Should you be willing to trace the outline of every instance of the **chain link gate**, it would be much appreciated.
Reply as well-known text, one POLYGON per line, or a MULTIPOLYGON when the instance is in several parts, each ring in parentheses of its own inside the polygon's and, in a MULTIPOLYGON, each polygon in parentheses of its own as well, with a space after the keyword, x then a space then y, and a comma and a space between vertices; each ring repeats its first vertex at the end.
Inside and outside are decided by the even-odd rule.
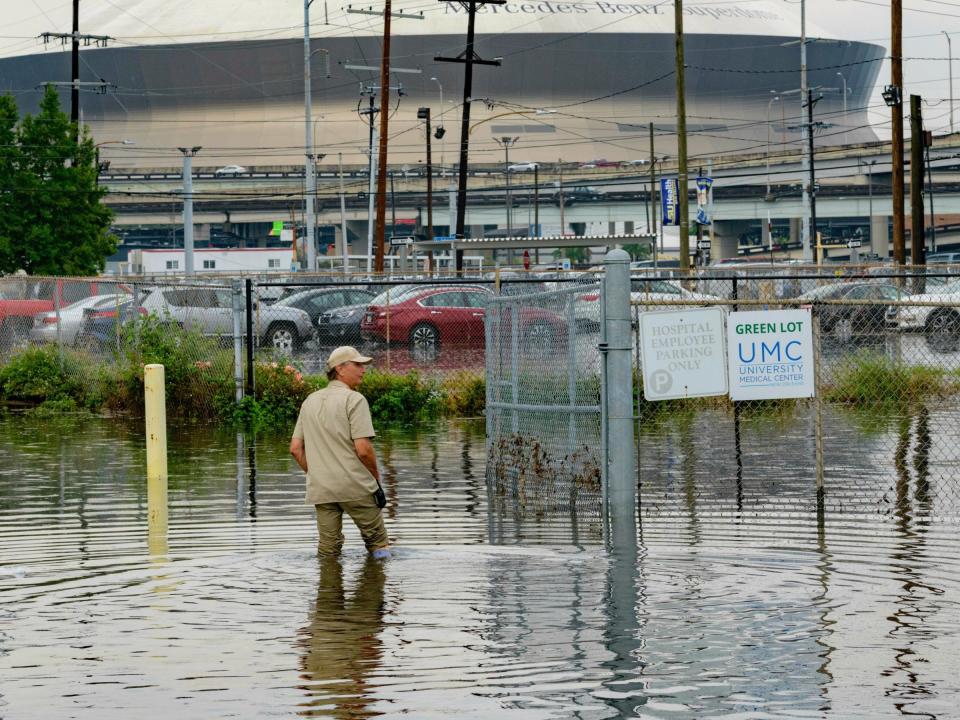
POLYGON ((602 531, 601 444, 601 357, 598 349, 601 307, 599 285, 575 285, 553 291, 493 297, 486 316, 486 368, 487 478, 497 519, 509 516, 545 518, 557 514, 568 515, 590 534, 599 537, 602 531))

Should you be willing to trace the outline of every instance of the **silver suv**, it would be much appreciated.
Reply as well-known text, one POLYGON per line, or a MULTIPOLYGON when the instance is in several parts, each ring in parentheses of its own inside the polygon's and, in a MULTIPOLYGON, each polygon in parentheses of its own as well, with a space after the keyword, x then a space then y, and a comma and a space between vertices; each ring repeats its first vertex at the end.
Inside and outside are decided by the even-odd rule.
MULTIPOLYGON (((232 296, 230 290, 221 288, 189 287, 185 288, 158 288, 151 290, 141 302, 142 307, 150 313, 166 319, 188 329, 196 329, 207 336, 232 336, 233 326, 232 296)), ((314 328, 307 312, 291 307, 278 307, 260 303, 254 311, 254 328, 261 345, 267 345, 282 350, 293 350, 314 337, 314 328)))

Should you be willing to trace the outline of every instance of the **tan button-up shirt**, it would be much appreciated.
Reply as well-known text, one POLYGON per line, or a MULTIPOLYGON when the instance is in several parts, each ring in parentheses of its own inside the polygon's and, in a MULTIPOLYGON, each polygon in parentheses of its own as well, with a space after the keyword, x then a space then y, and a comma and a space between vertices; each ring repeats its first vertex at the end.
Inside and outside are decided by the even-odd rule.
POLYGON ((333 380, 324 388, 309 395, 302 405, 292 437, 304 440, 308 471, 307 475, 305 503, 312 504, 355 501, 367 498, 377 489, 376 480, 358 458, 353 440, 375 436, 368 403, 362 395, 338 380, 333 380))

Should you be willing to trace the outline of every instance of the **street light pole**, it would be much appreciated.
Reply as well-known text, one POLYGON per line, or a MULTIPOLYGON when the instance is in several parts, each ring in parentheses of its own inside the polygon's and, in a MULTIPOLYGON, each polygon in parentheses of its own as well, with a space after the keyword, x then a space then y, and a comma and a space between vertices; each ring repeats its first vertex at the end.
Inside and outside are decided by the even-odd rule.
POLYGON ((515 137, 505 136, 493 139, 505 150, 505 176, 506 218, 508 237, 512 237, 512 203, 509 162, 509 148, 517 142, 519 138, 515 137))
POLYGON ((771 199, 770 163, 771 126, 770 113, 772 102, 776 101, 780 99, 778 95, 773 95, 768 102, 767 113, 767 136, 766 159, 766 173, 767 177, 766 190, 766 198, 767 200, 771 199))
POLYGON ((182 147, 178 148, 183 155, 183 168, 182 172, 183 182, 183 196, 184 200, 183 215, 184 249, 185 259, 184 273, 187 277, 194 275, 194 254, 192 187, 192 159, 202 147, 197 145, 190 148, 182 147))
POLYGON ((871 251, 873 251, 872 234, 873 223, 872 202, 872 167, 876 164, 877 160, 873 160, 866 163, 868 171, 868 211, 869 215, 868 222, 868 242, 870 243, 871 251))
POLYGON ((954 122, 954 109, 953 86, 952 63, 952 44, 950 36, 946 31, 941 31, 946 37, 948 45, 948 66, 949 88, 950 118, 950 129, 952 135, 955 129, 954 122))

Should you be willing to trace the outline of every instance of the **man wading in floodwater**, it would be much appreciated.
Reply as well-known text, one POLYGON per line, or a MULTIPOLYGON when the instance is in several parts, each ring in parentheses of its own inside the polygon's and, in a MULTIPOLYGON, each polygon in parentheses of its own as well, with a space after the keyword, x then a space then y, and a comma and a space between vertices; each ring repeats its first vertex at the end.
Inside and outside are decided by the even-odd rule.
POLYGON ((343 546, 342 516, 345 511, 357 526, 368 550, 377 559, 389 557, 388 540, 381 509, 385 502, 381 487, 377 460, 371 439, 375 434, 367 400, 356 391, 372 358, 361 355, 354 347, 345 346, 334 349, 327 361, 328 387, 310 394, 302 405, 290 445, 290 453, 307 475, 305 503, 315 505, 319 537, 318 552, 321 556, 336 556, 343 546))

